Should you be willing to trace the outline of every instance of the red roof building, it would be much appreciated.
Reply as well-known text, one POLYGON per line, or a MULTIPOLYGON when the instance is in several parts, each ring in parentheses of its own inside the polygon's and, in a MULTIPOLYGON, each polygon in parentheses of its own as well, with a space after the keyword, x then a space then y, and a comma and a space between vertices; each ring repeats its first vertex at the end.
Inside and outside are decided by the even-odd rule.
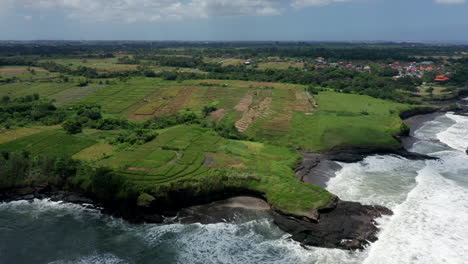
POLYGON ((435 81, 440 82, 444 82, 449 80, 449 78, 445 75, 438 75, 437 77, 436 75, 435 81))

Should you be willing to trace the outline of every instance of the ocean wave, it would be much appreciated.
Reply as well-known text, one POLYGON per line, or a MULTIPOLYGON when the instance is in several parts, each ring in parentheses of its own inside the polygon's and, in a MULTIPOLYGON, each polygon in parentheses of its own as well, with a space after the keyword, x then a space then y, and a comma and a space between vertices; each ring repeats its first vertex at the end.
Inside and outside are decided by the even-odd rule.
POLYGON ((454 149, 464 152, 468 149, 468 117, 452 114, 446 114, 446 116, 455 122, 452 126, 445 130, 437 134, 437 137, 440 141, 454 149))

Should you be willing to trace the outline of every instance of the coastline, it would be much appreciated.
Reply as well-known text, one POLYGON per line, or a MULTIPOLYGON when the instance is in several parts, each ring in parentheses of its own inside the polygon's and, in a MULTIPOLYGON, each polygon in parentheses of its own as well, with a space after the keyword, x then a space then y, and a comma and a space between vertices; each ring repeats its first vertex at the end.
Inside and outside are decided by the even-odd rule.
MULTIPOLYGON (((195 197, 184 204, 166 204, 163 200, 164 209, 152 207, 141 207, 129 204, 102 204, 85 194, 52 190, 47 186, 36 188, 25 188, 0 192, 0 201, 5 202, 18 200, 50 199, 54 201, 62 201, 95 208, 102 212, 116 217, 120 217, 132 223, 182 223, 186 224, 197 223, 207 224, 222 222, 235 222, 239 216, 249 212, 258 212, 270 214, 278 227, 291 235, 291 239, 295 240, 306 246, 359 250, 364 248, 371 242, 376 241, 379 230, 374 220, 383 215, 392 215, 389 209, 379 206, 367 206, 359 203, 342 201, 337 197, 328 206, 317 210, 315 219, 294 216, 274 209, 266 202, 261 193, 254 193, 248 190, 228 190, 205 197, 195 197)), ((323 153, 300 152, 304 157, 296 170, 296 174, 299 180, 324 187, 328 181, 340 167, 337 162, 357 162, 371 155, 384 154, 400 155, 409 159, 432 159, 432 157, 409 152, 405 148, 411 139, 412 133, 424 123, 441 114, 432 110, 430 114, 421 115, 420 110, 405 114, 405 121, 413 128, 406 134, 398 137, 402 146, 398 148, 364 147, 363 146, 342 148, 323 153)), ((186 197, 181 193, 182 198, 186 197)))

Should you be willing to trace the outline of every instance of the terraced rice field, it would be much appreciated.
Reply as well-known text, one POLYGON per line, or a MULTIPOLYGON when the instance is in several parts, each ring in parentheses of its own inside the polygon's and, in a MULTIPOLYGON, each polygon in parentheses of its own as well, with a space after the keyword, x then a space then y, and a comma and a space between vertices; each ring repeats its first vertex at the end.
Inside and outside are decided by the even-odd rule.
POLYGON ((127 151, 119 152, 110 158, 100 162, 101 165, 111 166, 116 169, 120 169, 120 172, 128 177, 131 181, 139 184, 144 183, 159 184, 169 182, 187 176, 194 177, 198 175, 209 171, 211 167, 203 166, 205 159, 204 151, 214 151, 213 146, 217 146, 222 139, 214 134, 208 133, 206 129, 191 127, 182 126, 172 128, 162 133, 153 141, 138 147, 132 151, 127 151))
POLYGON ((236 110, 243 112, 242 117, 237 121, 235 125, 239 132, 245 132, 250 125, 259 118, 267 118, 274 113, 270 110, 272 102, 271 91, 265 92, 260 91, 262 90, 251 90, 236 108, 236 110))
POLYGON ((101 89, 79 100, 77 102, 100 104, 105 112, 111 114, 123 114, 132 112, 132 107, 138 109, 141 105, 145 103, 145 99, 149 98, 153 94, 165 83, 157 79, 136 78, 124 83, 120 83, 107 86, 103 89, 101 89))
POLYGON ((115 149, 113 146, 103 142, 101 142, 84 149, 83 149, 79 152, 73 155, 72 157, 76 159, 82 160, 91 161, 97 160, 113 152, 115 149))

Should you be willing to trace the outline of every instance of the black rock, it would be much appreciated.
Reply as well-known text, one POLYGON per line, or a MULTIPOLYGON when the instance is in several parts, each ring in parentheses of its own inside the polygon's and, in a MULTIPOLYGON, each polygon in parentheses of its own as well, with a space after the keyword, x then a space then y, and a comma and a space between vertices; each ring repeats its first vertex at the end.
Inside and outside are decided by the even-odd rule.
POLYGON ((439 158, 417 153, 410 152, 401 147, 397 148, 375 147, 355 147, 351 148, 341 148, 330 151, 325 154, 326 159, 342 162, 349 163, 353 163, 361 161, 368 156, 373 155, 386 155, 391 154, 400 156, 410 160, 436 160, 439 158))
POLYGON ((163 223, 164 219, 161 215, 155 214, 144 214, 143 217, 143 221, 149 223, 163 223))
POLYGON ((377 240, 377 234, 379 230, 376 225, 375 219, 383 215, 388 215, 393 214, 391 210, 380 206, 369 206, 354 202, 338 201, 335 209, 320 213, 320 218, 318 223, 302 220, 292 217, 283 215, 278 213, 274 213, 274 221, 284 231, 292 234, 292 239, 299 242, 306 246, 310 246, 353 250, 364 249, 369 243, 377 240))

